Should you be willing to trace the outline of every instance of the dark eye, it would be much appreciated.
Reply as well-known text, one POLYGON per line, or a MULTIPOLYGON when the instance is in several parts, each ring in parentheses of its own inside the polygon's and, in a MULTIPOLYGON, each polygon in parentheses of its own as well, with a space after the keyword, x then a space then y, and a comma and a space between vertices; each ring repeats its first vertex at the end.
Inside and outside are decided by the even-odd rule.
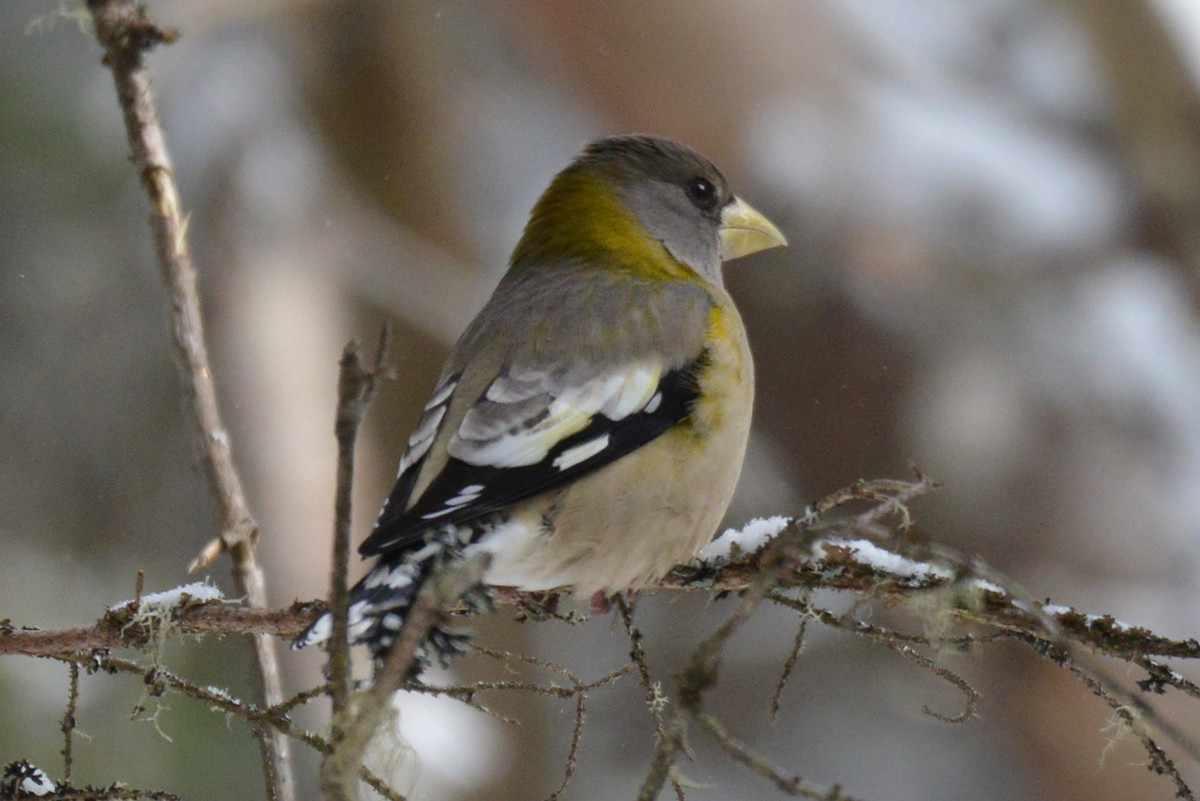
POLYGON ((714 209, 718 199, 716 188, 712 182, 702 177, 697 177, 690 180, 686 188, 688 195, 698 208, 708 211, 714 209))

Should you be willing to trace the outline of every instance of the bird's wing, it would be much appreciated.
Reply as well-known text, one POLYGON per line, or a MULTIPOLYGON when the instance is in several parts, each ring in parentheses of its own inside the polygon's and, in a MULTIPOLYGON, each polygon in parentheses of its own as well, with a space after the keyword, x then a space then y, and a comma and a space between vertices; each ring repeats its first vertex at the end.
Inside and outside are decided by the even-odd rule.
POLYGON ((670 369, 661 362, 642 358, 607 366, 584 378, 575 370, 552 371, 508 365, 467 409, 449 438, 438 437, 459 380, 455 374, 441 381, 402 457, 399 479, 372 533, 359 549, 364 556, 400 552, 421 540, 422 533, 435 526, 467 523, 575 480, 641 447, 685 419, 697 394, 696 375, 702 369, 706 355, 702 353, 680 368, 670 369), (418 498, 409 499, 434 440, 446 442, 447 457, 439 472, 430 478, 418 498))

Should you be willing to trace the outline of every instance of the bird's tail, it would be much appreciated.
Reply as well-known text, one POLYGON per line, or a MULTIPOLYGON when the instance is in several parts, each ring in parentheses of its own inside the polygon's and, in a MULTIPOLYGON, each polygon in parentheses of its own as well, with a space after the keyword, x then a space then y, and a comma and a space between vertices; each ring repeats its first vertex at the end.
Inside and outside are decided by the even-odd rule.
MULTIPOLYGON (((461 558, 463 543, 458 532, 435 533, 419 548, 398 555, 393 559, 383 558, 349 591, 348 632, 351 644, 368 644, 375 659, 382 659, 392 646, 425 581, 444 565, 461 558)), ((471 632, 447 625, 443 620, 434 627, 415 653, 414 666, 419 673, 434 660, 444 666, 465 652, 471 636, 471 632)), ((291 648, 296 649, 329 639, 332 629, 332 616, 326 612, 292 641, 291 648)), ((468 592, 463 598, 468 613, 482 612, 490 607, 490 596, 482 585, 468 592)))

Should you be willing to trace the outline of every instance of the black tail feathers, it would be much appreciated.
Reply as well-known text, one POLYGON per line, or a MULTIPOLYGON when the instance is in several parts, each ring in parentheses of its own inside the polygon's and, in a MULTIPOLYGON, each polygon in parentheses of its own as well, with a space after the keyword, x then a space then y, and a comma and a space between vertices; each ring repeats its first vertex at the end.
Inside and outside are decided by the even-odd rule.
MULTIPOLYGON (((412 607, 425 581, 445 565, 462 558, 464 533, 450 527, 433 533, 421 546, 400 554, 381 557, 369 573, 350 590, 348 617, 349 637, 352 644, 366 644, 377 661, 385 657, 403 626, 408 612, 412 607)), ((413 675, 420 673, 435 660, 443 666, 466 652, 473 633, 442 620, 431 631, 415 654, 413 675)), ((327 612, 293 640, 291 647, 296 649, 327 640, 332 630, 332 618, 327 612)), ((464 615, 481 613, 492 609, 492 595, 484 585, 478 585, 463 596, 464 615)))

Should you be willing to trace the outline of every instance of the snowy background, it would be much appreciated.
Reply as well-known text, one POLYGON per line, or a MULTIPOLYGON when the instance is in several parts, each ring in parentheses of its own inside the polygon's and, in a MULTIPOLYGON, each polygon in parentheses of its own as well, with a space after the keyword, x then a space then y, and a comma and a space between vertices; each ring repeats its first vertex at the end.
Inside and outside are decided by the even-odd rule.
MULTIPOLYGON (((730 521, 799 510, 806 501, 861 477, 906 476, 911 460, 946 487, 915 507, 921 534, 981 554, 1032 594, 1186 637, 1200 629, 1200 98, 1200 6, 1192 0, 998 0, 491 2, 317 2, 182 0, 149 4, 156 19, 183 29, 183 39, 150 60, 190 225, 225 411, 263 530, 262 551, 276 603, 325 594, 333 490, 335 369, 342 343, 395 320, 400 380, 386 386, 370 418, 355 497, 363 537, 447 348, 497 281, 535 196, 588 138, 635 130, 673 136, 709 154, 746 198, 781 226, 793 246, 732 265, 726 276, 749 327, 760 374, 755 444, 730 521)), ((0 618, 42 627, 81 625, 133 593, 136 570, 146 570, 148 591, 173 587, 213 529, 205 485, 193 468, 167 342, 144 204, 99 48, 48 0, 7 0, 0 7, 0 540, 0 618)), ((1165 798, 1172 792, 1128 742, 1103 759, 1108 710, 1067 675, 1015 650, 946 658, 984 693, 980 719, 955 727, 922 715, 922 703, 953 713, 958 694, 867 644, 813 629, 775 727, 764 711, 797 624, 783 612, 766 612, 738 641, 712 706, 742 738, 816 782, 839 782, 854 796, 892 801, 1165 798)), ((396 781, 420 799, 542 799, 558 785, 573 714, 570 702, 512 696, 494 705, 526 722, 518 729, 449 701, 404 697, 401 728, 411 750, 395 753, 396 781)), ((169 699, 155 725, 125 721, 140 689, 129 679, 97 677, 83 681, 76 780, 172 789, 190 799, 257 798, 257 748, 244 728, 183 699, 169 699)), ((593 696, 577 776, 565 798, 626 799, 635 796, 653 747, 641 693, 630 680, 593 696)), ((24 756, 56 775, 66 669, 12 657, 0 663, 0 763, 24 756)), ((609 617, 579 627, 514 625, 501 617, 479 623, 486 643, 556 657, 586 680, 622 664, 628 645, 609 617)), ((661 679, 728 607, 689 601, 643 601, 638 611, 661 679)), ((248 649, 236 643, 171 649, 168 665, 249 698, 248 649)), ((689 799, 774 798, 775 791, 697 740, 689 799)), ((294 690, 317 682, 317 654, 284 656, 294 690)), ((459 677, 496 676, 494 662, 466 659, 459 677)), ((314 759, 304 756, 301 785, 315 799, 314 759)), ((216 564, 211 577, 230 592, 226 564, 216 564)))

